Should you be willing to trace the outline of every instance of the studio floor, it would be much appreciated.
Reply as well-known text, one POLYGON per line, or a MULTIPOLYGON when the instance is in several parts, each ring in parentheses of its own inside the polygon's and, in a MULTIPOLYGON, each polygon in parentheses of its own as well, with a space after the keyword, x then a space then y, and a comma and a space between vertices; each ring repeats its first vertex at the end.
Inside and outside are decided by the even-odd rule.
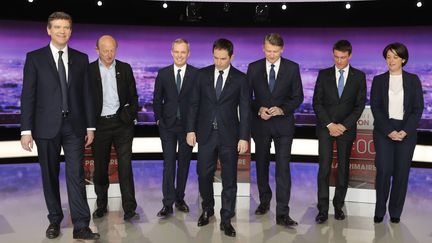
MULTIPOLYGON (((90 227, 101 234, 100 242, 114 243, 121 242, 131 243, 136 242, 144 243, 151 242, 171 243, 212 242, 270 242, 323 243, 327 242, 342 243, 381 242, 396 243, 400 242, 419 243, 432 243, 432 169, 413 168, 411 172, 408 193, 400 224, 390 223, 387 215, 382 224, 373 224, 374 204, 347 202, 345 210, 348 217, 342 221, 334 221, 332 208, 327 222, 319 226, 313 221, 317 213, 316 204, 316 178, 318 167, 315 163, 291 163, 292 185, 290 206, 291 210, 290 216, 300 223, 296 228, 286 228, 275 224, 275 200, 273 195, 270 213, 263 216, 254 216, 254 211, 259 204, 255 173, 255 163, 251 164, 251 197, 238 197, 236 215, 232 222, 237 232, 237 238, 226 237, 219 229, 219 222, 220 197, 216 197, 215 216, 207 226, 197 228, 197 220, 200 214, 198 187, 195 160, 191 164, 185 199, 190 207, 190 213, 175 212, 169 219, 159 219, 156 215, 162 206, 162 161, 134 161, 133 164, 137 202, 140 218, 132 222, 124 222, 120 198, 109 198, 109 213, 102 219, 91 220, 90 227)), ((61 226, 61 234, 57 239, 51 240, 45 238, 45 230, 48 225, 47 212, 43 196, 39 164, 26 164, 0 165, 0 243, 31 242, 79 242, 72 239, 73 226, 70 221, 63 167, 61 174, 61 193, 65 218, 61 226)), ((270 181, 274 192, 274 165, 272 164, 270 181)), ((95 199, 88 199, 92 212, 95 206, 95 199)))

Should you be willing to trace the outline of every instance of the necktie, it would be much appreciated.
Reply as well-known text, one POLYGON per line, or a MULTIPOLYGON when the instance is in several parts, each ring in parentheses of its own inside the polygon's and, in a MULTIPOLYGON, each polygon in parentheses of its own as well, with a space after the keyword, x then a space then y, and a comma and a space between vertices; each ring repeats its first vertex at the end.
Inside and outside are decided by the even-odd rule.
POLYGON ((338 82, 338 91, 339 97, 341 97, 344 87, 344 74, 343 76, 344 70, 340 69, 339 71, 340 75, 338 82))
POLYGON ((275 84, 276 76, 274 68, 275 65, 273 64, 271 64, 271 68, 269 74, 269 87, 271 92, 273 92, 273 91, 275 84))
POLYGON ((62 96, 62 111, 64 112, 68 112, 68 91, 66 77, 66 72, 64 63, 62 57, 63 51, 59 51, 58 66, 58 70, 60 81, 61 90, 62 96))
POLYGON ((219 97, 222 91, 223 77, 223 73, 224 73, 223 71, 219 71, 219 75, 217 79, 216 86, 215 85, 216 95, 217 99, 219 99, 219 97))
MULTIPOLYGON (((178 94, 180 94, 181 86, 181 73, 180 75, 181 69, 178 69, 178 71, 176 77, 176 83, 178 94)), ((177 114, 176 115, 178 119, 181 119, 180 111, 180 107, 178 106, 177 110, 177 114)))
POLYGON ((181 87, 181 73, 180 75, 181 69, 178 69, 178 71, 176 77, 176 84, 178 92, 179 93, 180 93, 181 87))

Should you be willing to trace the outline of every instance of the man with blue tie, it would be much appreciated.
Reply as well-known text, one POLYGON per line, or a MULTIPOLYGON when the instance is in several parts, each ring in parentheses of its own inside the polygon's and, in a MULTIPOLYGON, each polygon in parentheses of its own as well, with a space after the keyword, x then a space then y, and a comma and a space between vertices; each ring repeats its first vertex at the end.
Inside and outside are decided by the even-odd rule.
POLYGON ((302 102, 304 97, 303 93, 299 67, 297 63, 282 57, 284 49, 284 42, 282 37, 276 33, 272 33, 265 36, 263 43, 263 52, 266 57, 249 64, 247 75, 252 91, 252 134, 255 144, 255 153, 257 176, 257 181, 259 193, 260 203, 255 212, 256 216, 265 214, 269 211, 272 193, 269 182, 270 149, 272 140, 274 141, 275 149, 276 166, 275 170, 276 178, 276 224, 284 226, 294 226, 298 223, 289 216, 290 210, 289 206, 291 186, 290 160, 291 156, 291 149, 295 127, 295 123, 294 112, 302 102))
POLYGON ((217 159, 220 158, 222 183, 222 207, 220 211, 221 217, 220 229, 228 236, 234 237, 237 233, 231 224, 231 219, 235 214, 235 210, 237 186, 237 171, 238 155, 247 152, 250 133, 249 116, 250 118, 250 106, 249 88, 245 74, 230 65, 233 58, 233 43, 226 39, 217 39, 213 45, 213 54, 214 64, 200 70, 197 79, 191 98, 187 127, 187 143, 192 146, 199 144, 197 168, 200 194, 202 198, 202 213, 198 221, 198 226, 200 227, 208 224, 210 219, 214 214, 214 203, 213 182, 217 159))
POLYGON ((316 132, 319 142, 319 158, 318 187, 318 208, 319 212, 315 219, 318 224, 326 222, 328 218, 329 202, 329 178, 333 154, 333 143, 336 142, 338 166, 335 194, 333 200, 333 204, 335 212, 334 216, 336 220, 341 220, 345 219, 345 215, 342 209, 347 191, 349 174, 349 161, 354 139, 356 138, 356 129, 357 121, 361 115, 365 106, 366 96, 366 83, 365 74, 361 71, 350 66, 349 62, 352 56, 352 47, 350 42, 346 40, 338 40, 333 47, 333 56, 334 66, 319 71, 314 91, 313 102, 313 107, 317 119, 316 132))
POLYGON ((156 122, 158 126, 162 145, 164 162, 162 189, 163 197, 163 207, 157 214, 158 217, 165 218, 169 217, 173 212, 173 203, 178 210, 186 213, 190 210, 184 199, 187 180, 192 152, 192 147, 186 143, 186 122, 187 114, 190 104, 190 97, 195 84, 198 69, 186 63, 190 55, 190 47, 189 42, 185 39, 180 38, 173 41, 171 49, 171 54, 173 58, 173 64, 160 69, 156 78, 154 90, 153 108, 156 122))
POLYGON ((33 147, 33 138, 36 143, 42 177, 43 189, 48 212, 49 225, 46 231, 46 237, 50 239, 57 238, 60 234, 60 225, 64 216, 59 192, 60 152, 63 147, 66 169, 66 180, 71 219, 74 227, 73 232, 73 239, 97 240, 101 236, 97 233, 93 233, 89 227, 90 213, 86 195, 84 172, 82 164, 84 160, 84 148, 92 143, 95 129, 94 105, 92 97, 92 88, 88 76, 88 56, 68 46, 68 42, 72 32, 72 17, 64 12, 54 12, 48 17, 47 32, 51 38, 50 45, 28 53, 24 67, 23 85, 21 99, 21 144, 24 150, 31 151, 33 147))

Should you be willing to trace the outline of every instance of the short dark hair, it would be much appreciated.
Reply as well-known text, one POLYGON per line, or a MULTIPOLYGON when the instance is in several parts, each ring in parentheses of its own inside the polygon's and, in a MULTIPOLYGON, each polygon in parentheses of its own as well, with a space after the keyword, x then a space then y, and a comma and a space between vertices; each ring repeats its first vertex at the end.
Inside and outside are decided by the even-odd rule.
POLYGON ((383 56, 386 60, 388 51, 391 51, 401 58, 405 60, 404 62, 403 60, 402 66, 404 66, 407 64, 409 57, 408 49, 407 48, 404 44, 396 42, 394 43, 392 43, 386 46, 383 51, 383 56))
POLYGON ((264 39, 263 44, 265 44, 267 42, 271 44, 272 45, 282 47, 284 46, 284 41, 282 37, 277 33, 269 33, 271 34, 266 35, 264 39))
POLYGON ((233 54, 234 48, 233 44, 230 40, 222 38, 221 38, 217 40, 213 43, 213 53, 215 49, 222 50, 227 50, 229 56, 230 58, 233 54))
POLYGON ((349 55, 351 55, 352 51, 352 47, 351 43, 347 40, 338 40, 333 46, 333 51, 335 50, 343 52, 348 52, 349 55))
POLYGON ((53 20, 57 20, 62 19, 60 20, 65 20, 69 21, 71 29, 72 27, 72 17, 68 14, 64 12, 54 12, 48 17, 47 26, 49 28, 51 28, 51 23, 53 20))

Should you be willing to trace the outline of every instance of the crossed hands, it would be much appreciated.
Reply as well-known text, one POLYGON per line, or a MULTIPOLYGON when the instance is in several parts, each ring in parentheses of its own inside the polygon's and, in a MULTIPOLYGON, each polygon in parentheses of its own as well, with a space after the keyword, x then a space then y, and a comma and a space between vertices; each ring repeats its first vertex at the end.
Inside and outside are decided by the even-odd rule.
POLYGON ((336 137, 343 135, 343 133, 347 130, 346 127, 341 124, 331 123, 330 123, 327 128, 329 129, 329 132, 331 136, 336 137))
POLYGON ((261 119, 265 120, 269 120, 271 117, 280 115, 284 115, 284 113, 282 109, 276 106, 269 108, 265 107, 261 107, 259 110, 259 114, 261 118, 261 119))
POLYGON ((392 132, 388 134, 388 137, 394 141, 402 141, 407 135, 407 133, 403 130, 402 130, 398 132, 396 131, 392 131, 392 132))
MULTIPOLYGON (((189 146, 194 147, 196 144, 196 136, 195 132, 188 132, 186 136, 186 141, 189 146)), ((240 153, 238 154, 243 154, 247 152, 248 148, 248 141, 244 140, 239 140, 237 150, 240 153)))

